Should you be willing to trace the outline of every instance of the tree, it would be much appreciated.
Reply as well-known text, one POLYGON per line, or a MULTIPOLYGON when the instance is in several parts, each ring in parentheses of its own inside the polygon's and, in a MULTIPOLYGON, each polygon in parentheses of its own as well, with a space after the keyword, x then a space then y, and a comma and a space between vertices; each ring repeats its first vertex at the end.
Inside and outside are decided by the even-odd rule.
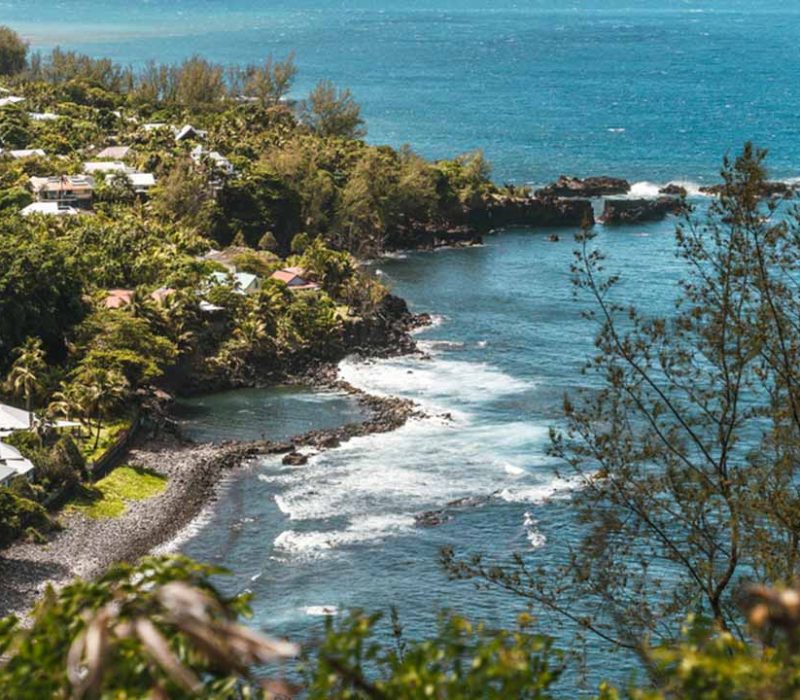
POLYGON ((248 66, 245 70, 245 83, 244 88, 247 95, 255 97, 263 107, 270 107, 276 105, 288 94, 297 72, 293 52, 283 61, 274 61, 271 55, 262 66, 248 66))
MULTIPOLYGON (((150 321, 141 315, 133 315, 133 310, 127 307, 119 310, 104 310, 89 317, 79 330, 85 353, 81 361, 82 367, 111 371, 120 374, 134 390, 160 377, 165 369, 174 361, 177 355, 177 348, 169 339, 155 332, 150 321)), ((148 299, 148 313, 156 314, 156 308, 150 307, 148 299)))
POLYGON ((95 422, 96 431, 93 449, 97 450, 102 432, 102 418, 121 405, 128 395, 129 385, 123 374, 116 370, 94 367, 85 362, 77 371, 75 377, 75 383, 77 387, 77 400, 90 426, 93 418, 95 422))
POLYGON ((175 97, 178 102, 191 109, 207 107, 221 101, 226 95, 224 80, 224 71, 221 66, 211 63, 199 56, 193 56, 183 62, 177 70, 175 82, 175 97))
POLYGON ((249 613, 247 596, 224 597, 211 584, 208 577, 225 573, 220 569, 201 565, 183 557, 147 557, 135 566, 124 564, 113 567, 96 581, 74 581, 57 592, 50 588, 31 616, 30 627, 22 627, 14 617, 0 620, 0 650, 5 658, 0 670, 0 684, 9 698, 107 698, 116 697, 229 700, 245 697, 266 700, 280 694, 289 697, 294 689, 278 678, 256 678, 253 671, 264 664, 273 664, 298 652, 295 645, 251 631, 238 623, 236 619, 249 613))
POLYGON ((85 314, 85 306, 82 299, 83 279, 77 268, 71 246, 36 225, 30 225, 14 219, 6 219, 3 224, 3 234, 0 238, 0 370, 5 371, 12 358, 12 350, 22 344, 28 336, 41 338, 43 348, 52 360, 62 359, 65 351, 65 335, 85 314))
POLYGON ((192 229, 205 232, 209 226, 215 212, 214 194, 205 177, 195 169, 194 164, 188 159, 180 159, 165 177, 161 179, 153 195, 152 206, 158 214, 174 222, 179 221, 192 229))
POLYGON ((13 363, 6 379, 6 388, 13 396, 24 397, 26 409, 30 414, 32 408, 32 402, 42 388, 42 375, 46 369, 46 361, 40 338, 29 337, 21 347, 16 350, 17 358, 13 363))
POLYGON ((309 95, 306 107, 306 122, 322 137, 337 137, 349 139, 363 138, 366 134, 363 121, 360 115, 360 107, 355 101, 349 89, 339 90, 330 80, 324 80, 319 82, 309 95))
POLYGON ((563 670, 559 655, 552 650, 552 639, 529 633, 527 629, 529 621, 524 615, 517 630, 492 630, 455 616, 443 618, 435 637, 409 643, 404 640, 397 619, 393 620, 397 646, 393 649, 372 640, 380 615, 367 616, 356 612, 336 627, 329 621, 326 627, 326 635, 313 662, 306 666, 307 696, 312 700, 415 700, 419 698, 446 698, 450 700, 470 700, 474 698, 512 698, 522 700, 547 700, 555 698, 554 686, 563 670))
POLYGON ((678 254, 687 265, 674 313, 667 317, 645 317, 637 308, 621 303, 615 276, 604 277, 602 253, 593 247, 590 233, 581 236, 574 267, 578 293, 588 293, 596 308, 588 316, 598 322, 597 353, 586 369, 598 377, 599 388, 565 400, 566 429, 553 431, 552 453, 566 465, 560 473, 574 480, 576 488, 572 500, 584 529, 582 542, 558 570, 533 565, 519 554, 509 568, 487 565, 480 557, 462 561, 446 550, 444 562, 454 576, 477 576, 572 620, 579 630, 593 632, 612 645, 632 650, 647 663, 646 641, 670 643, 679 637, 681 620, 689 609, 706 616, 720 629, 742 640, 748 635, 735 600, 748 581, 789 581, 797 572, 800 554, 800 499, 797 456, 800 445, 800 304, 794 279, 800 262, 800 220, 774 200, 765 201, 764 152, 747 145, 739 157, 723 166, 723 189, 703 219, 690 214, 676 232, 678 254))
POLYGON ((0 26, 0 75, 13 75, 19 73, 25 68, 28 49, 28 43, 22 40, 19 35, 7 26, 0 26))

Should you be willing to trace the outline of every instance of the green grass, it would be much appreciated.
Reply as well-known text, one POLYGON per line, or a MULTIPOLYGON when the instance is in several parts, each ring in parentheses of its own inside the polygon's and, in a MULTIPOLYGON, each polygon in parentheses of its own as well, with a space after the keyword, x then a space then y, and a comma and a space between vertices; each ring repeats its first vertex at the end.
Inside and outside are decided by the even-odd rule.
POLYGON ((128 418, 111 423, 104 423, 100 431, 100 437, 96 450, 94 446, 96 438, 96 426, 92 425, 91 429, 85 432, 83 438, 78 441, 78 445, 87 463, 91 463, 101 458, 105 453, 108 448, 112 446, 122 432, 130 428, 132 421, 128 418))
POLYGON ((150 470, 128 466, 120 466, 105 477, 94 484, 81 487, 80 493, 67 505, 67 509, 77 511, 96 519, 121 517, 127 509, 127 502, 147 499, 158 495, 166 489, 167 482, 166 478, 150 470))

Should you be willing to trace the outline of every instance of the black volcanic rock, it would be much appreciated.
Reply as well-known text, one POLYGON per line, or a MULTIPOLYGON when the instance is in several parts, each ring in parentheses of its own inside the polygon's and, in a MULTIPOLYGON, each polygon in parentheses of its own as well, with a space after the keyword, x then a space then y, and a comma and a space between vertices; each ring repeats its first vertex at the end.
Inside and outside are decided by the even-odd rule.
POLYGON ((536 191, 534 196, 547 198, 552 197, 580 198, 608 196, 612 195, 627 194, 631 188, 630 184, 627 180, 605 176, 596 176, 583 179, 562 175, 554 182, 536 191))
POLYGON ((282 462, 285 465, 298 466, 305 465, 308 461, 309 457, 305 454, 293 451, 283 457, 282 462))
POLYGON ((607 199, 604 204, 604 211, 600 218, 604 224, 628 224, 651 221, 663 220, 668 214, 679 213, 683 205, 679 198, 666 196, 655 199, 607 199))
MULTIPOLYGON (((775 181, 765 181, 762 184, 760 193, 762 197, 767 198, 773 197, 792 198, 798 193, 798 185, 775 181)), ((718 184, 714 185, 702 187, 699 190, 705 194, 717 196, 721 194, 724 189, 724 184, 718 184)))
POLYGON ((591 202, 587 199, 570 199, 533 197, 511 198, 497 198, 486 208, 484 225, 492 229, 517 226, 534 227, 577 227, 594 224, 594 214, 591 202))
POLYGON ((687 197, 687 189, 682 186, 674 183, 669 183, 664 187, 659 190, 659 194, 673 196, 687 197))

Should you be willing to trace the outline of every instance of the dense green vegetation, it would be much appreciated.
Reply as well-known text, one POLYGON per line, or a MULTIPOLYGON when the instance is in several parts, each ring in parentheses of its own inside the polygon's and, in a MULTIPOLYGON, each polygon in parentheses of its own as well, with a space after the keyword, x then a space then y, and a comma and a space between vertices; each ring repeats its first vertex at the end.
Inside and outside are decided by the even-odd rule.
MULTIPOLYGON (((24 102, 0 107, 0 147, 42 149, 46 154, 0 159, 0 363, 4 395, 44 416, 78 421, 71 435, 40 423, 8 440, 37 464, 37 481, 0 489, 0 544, 51 526, 41 502, 90 478, 87 469, 155 387, 236 385, 340 356, 344 328, 378 313, 387 291, 359 269, 358 258, 375 255, 420 229, 449 225, 499 194, 479 153, 431 165, 409 150, 367 146, 358 107, 349 91, 322 82, 302 104, 285 101, 295 73, 292 58, 231 70, 195 56, 179 66, 148 65, 140 72, 66 51, 30 56, 14 35, 0 31, 0 74, 24 102), (156 175, 154 189, 138 193, 126 174, 97 174, 91 214, 22 217, 19 212, 34 199, 31 177, 79 174, 102 146, 129 145, 128 167, 156 175), (312 284, 294 290, 270 275, 288 266, 312 284), (237 289, 234 271, 259 278, 252 290, 237 289)), ((553 450, 581 486, 574 499, 586 537, 557 571, 533 566, 523 555, 502 566, 448 550, 442 556, 448 573, 512 592, 553 619, 567 620, 585 650, 589 638, 638 656, 645 679, 643 687, 597 689, 599 699, 799 697, 800 593, 752 584, 789 585, 796 574, 800 545, 796 484, 800 430, 800 315, 793 276, 800 261, 800 218, 763 199, 764 155, 750 146, 722 171, 725 183, 707 218, 689 219, 677 232, 678 249, 689 270, 673 317, 652 319, 614 302, 615 277, 608 278, 588 232, 581 235, 574 268, 577 288, 594 296, 598 355, 588 363, 602 389, 565 400, 566 430, 553 433, 553 450)), ((260 638, 233 623, 247 609, 243 599, 225 600, 207 583, 212 570, 183 560, 147 560, 137 569, 119 566, 95 583, 77 582, 43 601, 27 631, 12 620, 0 622, 0 686, 20 697, 250 697, 290 695, 293 690, 262 665, 294 653, 292 646, 260 638)), ((492 630, 456 617, 444 618, 439 633, 428 640, 405 641, 395 620, 396 646, 375 642, 378 618, 354 614, 330 625, 323 643, 305 662, 305 691, 313 698, 557 698, 559 678, 574 649, 557 650, 543 623, 522 616, 518 630, 492 630)), ((95 487, 95 501, 82 506, 93 515, 118 515, 126 502, 164 485, 120 469, 95 487)))
POLYGON ((0 397, 36 411, 42 419, 78 421, 82 426, 68 437, 42 429, 16 439, 38 467, 39 481, 18 494, 40 501, 87 478, 86 465, 100 457, 152 386, 210 388, 241 384, 301 369, 311 361, 339 358, 346 329, 378 314, 387 291, 359 268, 358 259, 380 253, 390 239, 397 243, 416 228, 443 226, 495 191, 480 153, 443 163, 429 164, 407 149, 367 146, 359 107, 351 94, 324 81, 301 103, 286 100, 296 72, 292 57, 239 68, 223 67, 196 56, 177 66, 149 64, 139 71, 60 49, 32 56, 12 31, 0 33, 0 70, 6 95, 22 99, 0 106, 0 376, 7 376, 0 397), (21 210, 39 198, 33 178, 58 177, 52 197, 64 199, 64 178, 84 174, 85 162, 114 161, 90 172, 94 191, 90 201, 63 200, 78 207, 80 214, 21 216, 21 210), (316 287, 297 291, 270 276, 283 267, 297 268, 316 287), (74 442, 83 460, 59 461, 58 442, 74 442), (259 278, 255 287, 242 294, 232 273, 250 273, 259 278), (153 175, 156 186, 137 190, 130 172, 153 175), (129 147, 108 157, 97 155, 106 147, 129 147))

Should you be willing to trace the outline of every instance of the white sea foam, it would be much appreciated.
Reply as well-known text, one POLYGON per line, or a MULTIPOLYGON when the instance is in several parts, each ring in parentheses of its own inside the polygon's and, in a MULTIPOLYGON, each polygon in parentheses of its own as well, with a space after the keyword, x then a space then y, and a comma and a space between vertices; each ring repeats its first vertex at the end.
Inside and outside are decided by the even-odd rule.
POLYGON ((525 474, 525 470, 523 468, 510 464, 506 463, 504 466, 504 471, 508 474, 512 476, 519 476, 525 474))
POLYGON ((404 357, 370 362, 364 362, 348 359, 342 362, 339 367, 340 376, 351 384, 373 394, 388 396, 401 396, 413 399, 436 410, 447 410, 455 404, 467 402, 483 403, 494 398, 518 393, 532 388, 532 384, 509 375, 488 364, 453 360, 437 357, 432 360, 404 357))
POLYGON ((632 198, 655 198, 659 196, 659 191, 662 186, 648 181, 642 181, 633 183, 629 192, 629 196, 632 198))
POLYGON ((391 515, 369 516, 356 519, 344 530, 302 532, 293 530, 285 530, 274 540, 274 547, 281 554, 306 559, 316 559, 326 555, 331 550, 355 544, 380 542, 390 535, 397 535, 411 530, 415 523, 413 515, 391 515))
POLYGON ((335 616, 339 613, 337 606, 331 605, 322 605, 320 606, 309 606, 305 608, 305 614, 311 616, 335 616))
POLYGON ((508 487, 499 492, 499 497, 503 500, 510 503, 541 503, 558 498, 569 498, 570 493, 580 487, 581 483, 577 478, 571 479, 555 478, 551 482, 520 488, 508 487))
POLYGON ((532 548, 534 549, 542 547, 546 543, 546 539, 545 535, 536 529, 538 522, 532 515, 531 513, 526 511, 523 517, 523 526, 526 532, 526 537, 532 548))
POLYGON ((162 555, 177 552, 181 546, 192 539, 202 531, 210 522, 214 514, 214 503, 208 503, 203 509, 194 519, 177 533, 175 537, 154 548, 151 552, 154 555, 162 555))
POLYGON ((649 181, 641 181, 632 183, 630 191, 626 196, 631 199, 652 198, 657 198, 660 194, 660 190, 664 188, 668 184, 676 185, 685 189, 688 197, 703 197, 707 195, 700 190, 701 184, 693 181, 677 179, 679 180, 671 180, 667 183, 656 183, 649 181))
POLYGON ((427 325, 418 327, 411 331, 412 335, 420 333, 426 330, 438 327, 444 324, 448 317, 438 314, 430 314, 430 321, 427 325))

